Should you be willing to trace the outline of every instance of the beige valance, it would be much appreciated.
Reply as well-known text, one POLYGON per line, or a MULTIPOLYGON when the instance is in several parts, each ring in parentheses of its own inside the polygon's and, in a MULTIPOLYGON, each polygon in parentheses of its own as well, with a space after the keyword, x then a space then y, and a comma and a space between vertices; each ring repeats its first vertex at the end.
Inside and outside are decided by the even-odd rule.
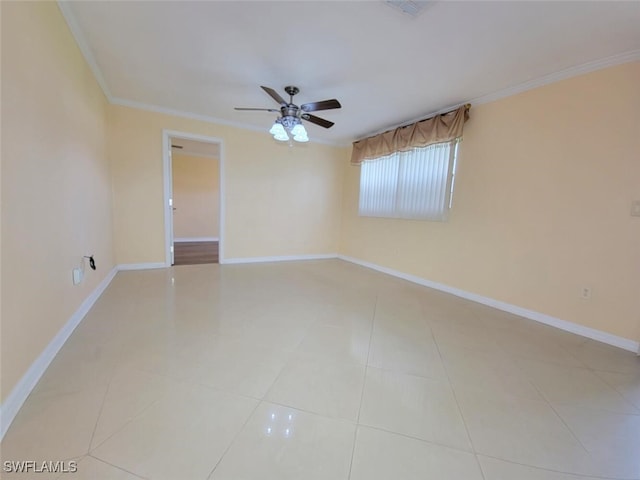
POLYGON ((392 153, 449 141, 462 137, 464 123, 469 117, 468 111, 471 105, 467 104, 453 111, 435 116, 421 121, 354 142, 352 151, 351 164, 360 165, 364 160, 381 157, 392 153))

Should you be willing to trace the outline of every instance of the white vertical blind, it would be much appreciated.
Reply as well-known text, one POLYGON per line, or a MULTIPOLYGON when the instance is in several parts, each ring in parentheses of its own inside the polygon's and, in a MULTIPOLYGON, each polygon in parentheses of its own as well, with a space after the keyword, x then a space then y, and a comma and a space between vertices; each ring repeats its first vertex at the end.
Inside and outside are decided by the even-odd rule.
POLYGON ((369 161, 363 163, 361 167, 360 198, 360 215, 371 216, 394 217, 395 213, 396 199, 399 169, 399 156, 394 154, 369 161))
POLYGON ((416 149, 406 152, 399 152, 376 159, 363 162, 361 169, 359 212, 360 216, 371 216, 441 221, 445 219, 449 206, 453 159, 456 149, 453 141, 416 149))

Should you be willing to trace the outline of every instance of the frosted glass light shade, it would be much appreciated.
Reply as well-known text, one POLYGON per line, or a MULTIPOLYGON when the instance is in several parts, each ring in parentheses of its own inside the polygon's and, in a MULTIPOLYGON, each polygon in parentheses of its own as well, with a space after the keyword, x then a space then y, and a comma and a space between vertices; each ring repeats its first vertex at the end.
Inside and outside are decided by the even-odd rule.
POLYGON ((296 136, 305 137, 307 136, 307 132, 302 124, 296 124, 292 129, 291 131, 292 135, 296 136))
POLYGON ((280 134, 280 132, 275 134, 274 137, 276 140, 281 141, 288 141, 289 139, 289 137, 285 131, 283 130, 280 134))
POLYGON ((278 135, 286 135, 286 133, 284 128, 281 123, 275 122, 271 128, 269 132, 271 134, 275 136, 278 135))

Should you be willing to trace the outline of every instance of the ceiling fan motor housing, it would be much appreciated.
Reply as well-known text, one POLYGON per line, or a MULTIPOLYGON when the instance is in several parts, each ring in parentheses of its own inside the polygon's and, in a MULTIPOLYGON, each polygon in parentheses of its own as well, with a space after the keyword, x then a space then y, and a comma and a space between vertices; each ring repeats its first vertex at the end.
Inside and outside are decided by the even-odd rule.
POLYGON ((292 97, 298 93, 299 93, 299 88, 295 86, 286 86, 284 89, 286 93, 290 95, 292 97))
POLYGON ((282 116, 291 116, 296 117, 300 116, 300 111, 299 107, 293 104, 289 104, 281 108, 281 112, 282 116))

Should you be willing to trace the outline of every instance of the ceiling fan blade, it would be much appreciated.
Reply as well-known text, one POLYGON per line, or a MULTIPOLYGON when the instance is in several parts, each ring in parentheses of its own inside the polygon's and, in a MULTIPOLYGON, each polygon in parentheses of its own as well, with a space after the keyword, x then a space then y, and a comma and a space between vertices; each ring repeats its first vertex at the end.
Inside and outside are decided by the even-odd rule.
POLYGON ((335 123, 327 120, 310 114, 305 113, 301 115, 301 118, 310 122, 316 124, 325 128, 329 128, 333 126, 334 124, 335 123))
POLYGON ((283 106, 287 106, 287 102, 274 90, 268 87, 262 86, 260 87, 268 94, 278 103, 283 106))
POLYGON ((280 112, 280 110, 276 109, 256 108, 249 108, 239 107, 235 107, 234 110, 243 111, 263 111, 276 112, 280 112))
POLYGON ((309 103, 301 105, 300 107, 303 111, 308 112, 333 109, 341 108, 341 105, 337 99, 326 100, 322 101, 309 103))

